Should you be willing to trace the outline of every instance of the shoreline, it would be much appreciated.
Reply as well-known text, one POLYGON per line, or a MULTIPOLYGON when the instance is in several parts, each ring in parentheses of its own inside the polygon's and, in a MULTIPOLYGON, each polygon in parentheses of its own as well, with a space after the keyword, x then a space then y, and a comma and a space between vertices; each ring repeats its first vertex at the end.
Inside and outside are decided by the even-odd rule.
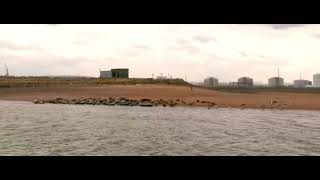
MULTIPOLYGON (((197 103, 197 101, 207 101, 216 105, 220 108, 253 109, 260 109, 299 110, 305 110, 320 111, 320 94, 302 93, 272 92, 258 92, 253 94, 249 94, 224 92, 193 87, 192 92, 189 86, 161 85, 108 85, 106 86, 101 86, 89 87, 85 86, 77 87, 73 87, 69 86, 65 87, 52 87, 46 88, 42 87, 30 88, 0 88, 0 100, 5 101, 14 101, 31 102, 36 99, 39 100, 54 99, 57 97, 68 99, 87 98, 119 98, 121 97, 136 100, 143 99, 145 98, 154 101, 161 99, 168 101, 174 101, 178 99, 186 102, 187 103, 194 103, 191 105, 184 105, 178 104, 174 106, 200 107, 204 107, 208 108, 208 103, 197 103)), ((215 107, 209 107, 213 109, 215 107)))
MULTIPOLYGON (((246 110, 250 110, 269 111, 306 111, 315 112, 319 112, 320 110, 314 109, 279 109, 275 108, 271 109, 264 108, 266 109, 256 108, 245 108, 227 107, 220 107, 216 108, 211 108, 208 110, 215 110, 219 109, 228 110, 241 110, 241 111, 246 110)), ((165 107, 159 106, 154 106, 151 108, 188 108, 192 109, 197 108, 207 109, 207 107, 205 106, 186 106, 178 105, 174 107, 168 107, 170 106, 165 107)), ((0 104, 2 102, 12 102, 28 104, 35 104, 31 101, 27 101, 9 100, 0 100, 0 104)), ((78 106, 104 106, 102 105, 89 105, 85 104, 83 105, 65 104, 56 104, 54 105, 58 105, 73 106, 71 105, 78 106)), ((149 108, 138 106, 125 106, 126 109, 127 108, 131 108, 135 107, 144 108, 148 109, 149 108)), ((124 106, 116 105, 114 106, 106 106, 109 107, 124 107, 124 106)), ((41 105, 42 104, 38 105, 41 106, 41 105)))

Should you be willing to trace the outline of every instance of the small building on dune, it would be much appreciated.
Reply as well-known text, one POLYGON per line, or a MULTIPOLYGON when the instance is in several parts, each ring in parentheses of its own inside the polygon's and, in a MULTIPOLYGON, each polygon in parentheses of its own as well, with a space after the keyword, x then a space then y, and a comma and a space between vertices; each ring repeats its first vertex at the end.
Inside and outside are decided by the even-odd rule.
POLYGON ((112 72, 110 71, 100 71, 100 78, 112 78, 112 72))
POLYGON ((129 78, 129 69, 111 69, 113 79, 114 78, 129 78))
POLYGON ((100 78, 129 78, 129 69, 112 69, 109 71, 101 71, 100 69, 100 78))

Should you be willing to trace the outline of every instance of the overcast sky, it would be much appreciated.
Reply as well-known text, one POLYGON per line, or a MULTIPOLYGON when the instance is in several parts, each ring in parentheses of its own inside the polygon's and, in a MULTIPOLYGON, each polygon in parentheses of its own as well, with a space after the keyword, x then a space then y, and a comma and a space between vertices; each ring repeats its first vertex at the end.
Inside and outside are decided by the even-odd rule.
POLYGON ((298 79, 301 71, 303 78, 312 80, 312 74, 320 72, 320 25, 275 24, 263 25, 231 25, 227 24, 215 25, 125 25, 1 25, 0 26, 0 73, 5 74, 3 64, 7 63, 11 75, 76 75, 99 76, 99 69, 122 68, 130 68, 130 77, 152 77, 152 74, 159 75, 165 75, 170 74, 174 77, 183 78, 187 76, 188 81, 200 81, 209 76, 216 77, 225 82, 233 81, 242 76, 250 76, 256 81, 267 83, 267 78, 277 75, 277 68, 280 67, 280 75, 288 82, 298 79))

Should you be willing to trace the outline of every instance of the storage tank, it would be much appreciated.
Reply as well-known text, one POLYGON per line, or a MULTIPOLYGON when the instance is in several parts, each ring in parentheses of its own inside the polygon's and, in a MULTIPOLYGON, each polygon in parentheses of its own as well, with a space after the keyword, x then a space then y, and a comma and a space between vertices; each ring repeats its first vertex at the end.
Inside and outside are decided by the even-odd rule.
POLYGON ((211 77, 209 77, 204 80, 204 85, 208 87, 214 87, 218 86, 219 83, 217 78, 211 77))
POLYGON ((314 87, 320 87, 320 74, 315 74, 313 77, 313 83, 314 87))
POLYGON ((284 85, 284 79, 280 77, 273 77, 269 79, 268 80, 269 87, 283 87, 284 85))
POLYGON ((249 77, 242 77, 238 79, 238 86, 243 87, 252 87, 253 85, 253 79, 249 77))

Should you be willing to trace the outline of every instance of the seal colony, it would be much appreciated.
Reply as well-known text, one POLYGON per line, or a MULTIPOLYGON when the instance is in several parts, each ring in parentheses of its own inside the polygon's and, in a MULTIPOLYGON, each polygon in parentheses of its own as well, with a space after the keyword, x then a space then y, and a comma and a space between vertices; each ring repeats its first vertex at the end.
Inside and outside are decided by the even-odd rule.
POLYGON ((205 101, 201 101, 201 103, 198 99, 196 102, 186 102, 182 100, 178 99, 174 100, 172 99, 168 100, 158 99, 160 100, 142 99, 138 99, 140 100, 125 98, 126 97, 114 98, 111 97, 107 98, 89 98, 71 99, 67 99, 59 97, 58 97, 54 99, 42 100, 33 100, 34 105, 35 104, 61 104, 82 105, 100 105, 113 106, 117 105, 122 106, 141 106, 146 107, 161 106, 165 107, 169 106, 170 107, 174 107, 178 105, 191 106, 195 104, 193 103, 199 102, 197 103, 207 104, 208 107, 217 107, 217 105, 213 102, 205 101))

